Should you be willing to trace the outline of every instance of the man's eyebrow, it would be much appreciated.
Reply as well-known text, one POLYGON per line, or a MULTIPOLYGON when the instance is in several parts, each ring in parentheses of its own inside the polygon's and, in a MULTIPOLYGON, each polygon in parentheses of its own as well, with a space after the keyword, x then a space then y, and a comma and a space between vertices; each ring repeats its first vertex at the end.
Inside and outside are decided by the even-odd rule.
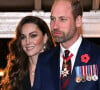
POLYGON ((63 16, 58 17, 61 18, 68 18, 64 16, 63 16))
POLYGON ((53 17, 55 17, 51 15, 50 18, 53 17))

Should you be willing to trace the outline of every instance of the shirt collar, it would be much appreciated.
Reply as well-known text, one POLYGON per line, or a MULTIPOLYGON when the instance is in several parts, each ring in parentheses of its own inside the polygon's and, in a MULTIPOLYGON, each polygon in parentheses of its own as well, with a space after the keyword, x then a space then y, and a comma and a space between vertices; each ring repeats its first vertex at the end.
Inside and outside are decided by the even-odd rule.
MULTIPOLYGON (((82 41, 82 36, 79 36, 79 37, 75 43, 69 48, 68 49, 72 54, 76 56, 77 52, 82 41)), ((60 53, 63 54, 66 49, 60 44, 60 53)))

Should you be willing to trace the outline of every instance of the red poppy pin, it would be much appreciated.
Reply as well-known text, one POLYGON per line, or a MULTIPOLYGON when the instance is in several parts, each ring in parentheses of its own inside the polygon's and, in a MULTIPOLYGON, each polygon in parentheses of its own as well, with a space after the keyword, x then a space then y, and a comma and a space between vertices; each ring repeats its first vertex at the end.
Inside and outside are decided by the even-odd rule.
POLYGON ((85 54, 81 56, 81 61, 85 63, 89 63, 88 62, 90 59, 89 55, 87 54, 85 54))

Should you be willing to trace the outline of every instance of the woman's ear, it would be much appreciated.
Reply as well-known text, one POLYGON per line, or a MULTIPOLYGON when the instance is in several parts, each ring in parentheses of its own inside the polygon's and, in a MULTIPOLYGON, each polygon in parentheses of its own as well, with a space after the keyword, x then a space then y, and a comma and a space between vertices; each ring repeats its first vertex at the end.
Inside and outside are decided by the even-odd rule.
POLYGON ((76 21, 76 27, 81 27, 82 23, 82 16, 78 15, 80 16, 77 16, 76 21))
POLYGON ((45 45, 48 39, 48 37, 46 33, 44 36, 44 41, 43 41, 44 43, 45 45))

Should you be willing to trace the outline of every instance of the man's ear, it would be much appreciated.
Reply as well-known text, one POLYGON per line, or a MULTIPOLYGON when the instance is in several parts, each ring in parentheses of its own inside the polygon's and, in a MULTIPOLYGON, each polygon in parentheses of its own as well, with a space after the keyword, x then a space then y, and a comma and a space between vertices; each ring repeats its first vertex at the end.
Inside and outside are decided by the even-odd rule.
POLYGON ((77 16, 76 21, 76 27, 81 27, 82 23, 82 16, 78 15, 80 16, 77 16))

